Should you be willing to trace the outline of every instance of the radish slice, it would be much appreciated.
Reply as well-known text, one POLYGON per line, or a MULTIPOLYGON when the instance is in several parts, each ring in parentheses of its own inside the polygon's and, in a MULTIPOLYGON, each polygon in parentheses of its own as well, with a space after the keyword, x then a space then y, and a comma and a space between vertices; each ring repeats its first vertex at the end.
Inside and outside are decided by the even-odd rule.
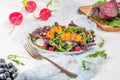
POLYGON ((36 42, 37 45, 42 46, 44 45, 44 40, 42 39, 37 39, 36 42))

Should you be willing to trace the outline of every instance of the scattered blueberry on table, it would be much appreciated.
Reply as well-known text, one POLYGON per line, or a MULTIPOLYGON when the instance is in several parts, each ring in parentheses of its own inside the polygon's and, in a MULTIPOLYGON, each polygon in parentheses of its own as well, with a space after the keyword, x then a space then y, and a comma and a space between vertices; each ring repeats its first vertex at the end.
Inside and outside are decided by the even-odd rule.
POLYGON ((16 71, 18 71, 14 64, 12 63, 6 63, 5 60, 6 59, 0 58, 0 80, 13 80, 18 76, 18 72, 16 71))

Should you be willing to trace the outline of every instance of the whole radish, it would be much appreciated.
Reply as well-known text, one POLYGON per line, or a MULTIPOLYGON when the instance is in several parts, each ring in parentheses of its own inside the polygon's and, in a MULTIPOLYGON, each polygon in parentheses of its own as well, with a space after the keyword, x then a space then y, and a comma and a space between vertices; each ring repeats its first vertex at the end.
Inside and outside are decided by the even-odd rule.
POLYGON ((11 32, 13 32, 16 25, 20 25, 22 23, 23 19, 23 15, 19 12, 13 12, 9 15, 9 19, 10 23, 12 23, 14 26, 11 32))
POLYGON ((44 8, 40 11, 39 16, 37 19, 46 20, 50 19, 48 18, 51 17, 51 10, 48 9, 48 8, 44 8))
POLYGON ((30 13, 34 12, 36 10, 37 6, 36 2, 34 1, 23 0, 22 3, 26 11, 30 13))

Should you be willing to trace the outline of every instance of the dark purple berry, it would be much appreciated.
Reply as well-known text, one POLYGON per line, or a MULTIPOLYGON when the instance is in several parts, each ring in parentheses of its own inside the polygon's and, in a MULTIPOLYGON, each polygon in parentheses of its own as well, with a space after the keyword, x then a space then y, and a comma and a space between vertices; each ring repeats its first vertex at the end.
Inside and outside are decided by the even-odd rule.
POLYGON ((18 75, 18 73, 14 73, 13 75, 12 73, 12 78, 15 79, 18 75))
POLYGON ((74 47, 78 46, 78 43, 77 42, 73 42, 72 45, 72 47, 74 47))
POLYGON ((10 68, 14 67, 13 63, 8 63, 8 68, 10 68))
POLYGON ((8 72, 8 69, 6 68, 4 68, 5 72, 8 72))
POLYGON ((0 68, 0 73, 4 73, 5 72, 4 68, 0 68))
POLYGON ((0 67, 4 68, 5 67, 7 66, 6 63, 0 63, 0 67))
POLYGON ((3 77, 4 74, 0 74, 0 80, 3 80, 4 79, 4 75, 3 77))
POLYGON ((1 58, 0 59, 0 63, 5 63, 5 59, 1 58))
POLYGON ((10 77, 8 78, 5 79, 7 80, 12 80, 10 77))
POLYGON ((9 69, 9 73, 13 74, 13 73, 17 72, 17 69, 11 68, 9 69))
POLYGON ((88 43, 92 42, 92 40, 88 39, 87 42, 88 43))
POLYGON ((49 40, 45 40, 45 44, 49 44, 49 40))
POLYGON ((6 78, 6 76, 4 74, 0 74, 0 80, 5 80, 6 78))
POLYGON ((63 45, 64 47, 68 45, 68 43, 67 42, 63 42, 63 45))
POLYGON ((58 22, 55 22, 55 26, 59 26, 58 22))
POLYGON ((4 73, 7 78, 10 77, 10 73, 8 72, 6 72, 4 73))

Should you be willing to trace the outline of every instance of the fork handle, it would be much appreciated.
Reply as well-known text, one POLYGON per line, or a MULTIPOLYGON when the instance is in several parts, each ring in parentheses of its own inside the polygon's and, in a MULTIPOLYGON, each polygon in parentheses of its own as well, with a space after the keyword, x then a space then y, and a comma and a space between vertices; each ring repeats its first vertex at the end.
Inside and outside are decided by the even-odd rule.
POLYGON ((76 78, 77 76, 77 74, 75 74, 71 72, 70 72, 57 64, 48 58, 46 57, 44 57, 43 56, 41 57, 48 61, 52 63, 54 65, 62 71, 60 72, 63 72, 68 76, 72 78, 76 78))

